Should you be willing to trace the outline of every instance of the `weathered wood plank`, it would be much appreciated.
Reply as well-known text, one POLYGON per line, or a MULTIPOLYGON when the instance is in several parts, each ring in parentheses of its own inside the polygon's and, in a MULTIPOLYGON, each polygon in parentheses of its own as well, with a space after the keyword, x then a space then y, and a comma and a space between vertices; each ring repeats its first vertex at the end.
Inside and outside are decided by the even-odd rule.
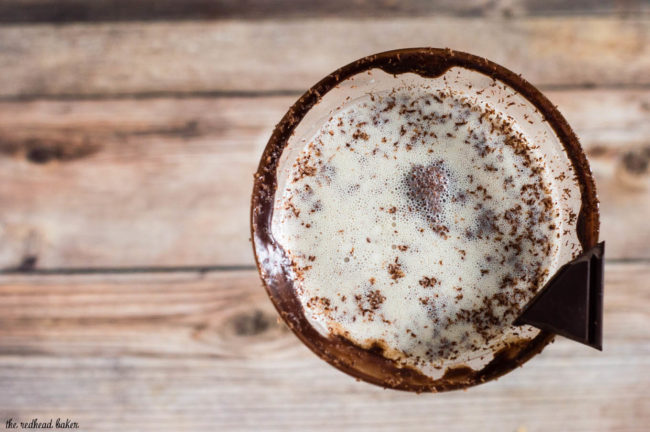
MULTIPOLYGON (((269 358, 283 358, 301 355, 302 350, 292 334, 281 325, 255 270, 246 271, 76 275, 0 275, 0 355, 92 356, 98 353, 106 356, 176 357, 255 360, 259 354, 269 358)), ((650 350, 650 312, 647 307, 650 297, 648 282, 650 278, 650 265, 646 262, 629 264, 613 263, 606 265, 606 352, 614 353, 631 349, 630 342, 639 342, 638 350, 650 350)), ((573 350, 550 348, 557 355, 566 356, 589 354, 589 350, 576 349, 572 344, 573 350)))
POLYGON ((601 353, 560 338, 525 366, 495 382, 463 392, 434 395, 418 395, 382 390, 349 378, 320 361, 279 324, 255 272, 72 276, 2 276, 0 285, 0 420, 67 417, 79 422, 83 430, 104 431, 125 430, 201 430, 209 428, 247 430, 419 430, 544 431, 548 430, 597 431, 643 431, 650 420, 650 315, 648 311, 650 267, 646 264, 613 264, 606 267, 605 350, 601 353))
POLYGON ((52 103, 46 102, 0 104, 0 167, 0 227, 0 261, 3 267, 14 267, 36 258, 38 267, 84 267, 173 265, 251 264, 253 256, 248 243, 248 204, 257 160, 274 124, 290 104, 289 98, 257 99, 221 99, 77 102, 52 103))
MULTIPOLYGON (((208 98, 139 100, 0 102, 0 268, 39 268, 249 265, 254 263, 249 243, 248 210, 253 174, 268 135, 295 97, 273 97, 265 98, 208 98)), ((650 233, 646 220, 650 210, 650 191, 633 189, 618 179, 615 168, 627 148, 643 148, 650 133, 650 91, 548 91, 575 128, 590 155, 601 198, 602 237, 608 241, 608 258, 650 258, 650 233)))
POLYGON ((244 2, 229 0, 185 0, 181 2, 174 0, 95 0, 89 1, 69 0, 4 0, 0 5, 0 22, 86 22, 223 19, 290 19, 314 17, 341 17, 354 18, 441 15, 468 16, 492 16, 496 15, 511 16, 635 14, 648 12, 648 4, 638 0, 619 2, 611 0, 587 0, 568 2, 564 1, 528 0, 515 3, 507 1, 488 2, 483 0, 475 0, 459 2, 447 0, 414 0, 407 2, 398 2, 386 0, 364 0, 351 2, 346 0, 315 1, 311 0, 251 0, 244 2))
POLYGON ((607 85, 650 84, 647 72, 650 68, 650 21, 644 17, 495 19, 430 17, 415 18, 353 20, 339 19, 311 19, 283 22, 272 21, 244 22, 238 21, 133 23, 10 26, 0 27, 0 97, 113 94, 172 93, 297 90, 303 91, 331 71, 362 56, 389 49, 413 46, 451 47, 487 57, 512 69, 538 85, 607 85))

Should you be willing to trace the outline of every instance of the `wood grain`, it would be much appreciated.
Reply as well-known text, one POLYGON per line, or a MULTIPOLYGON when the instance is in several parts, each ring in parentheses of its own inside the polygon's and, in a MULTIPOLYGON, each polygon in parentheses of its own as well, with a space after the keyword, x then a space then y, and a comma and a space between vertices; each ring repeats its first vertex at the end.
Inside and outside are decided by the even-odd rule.
POLYGON ((2 267, 16 267, 35 258, 39 267, 81 267, 207 265, 252 264, 252 254, 248 242, 248 204, 252 186, 252 176, 260 154, 273 126, 291 102, 288 98, 254 99, 162 99, 142 101, 58 102, 12 103, 2 105, 0 117, 0 203, 2 207, 0 252, 2 267))
POLYGON ((209 429, 228 430, 427 430, 536 431, 559 430, 586 431, 643 431, 650 419, 650 315, 648 311, 650 268, 647 264, 613 264, 606 267, 605 350, 601 353, 561 338, 523 367, 495 382, 463 392, 434 395, 416 395, 380 389, 351 379, 317 359, 280 325, 255 272, 56 276, 3 276, 0 280, 0 387, 3 391, 0 418, 69 417, 79 422, 83 430, 102 431, 131 430, 188 431, 209 429))
POLYGON ((412 0, 408 2, 398 2, 390 0, 364 0, 351 2, 347 0, 314 1, 310 0, 250 0, 243 2, 232 0, 120 0, 96 0, 90 1, 68 0, 4 0, 0 5, 0 22, 55 22, 59 23, 72 22, 137 21, 172 20, 241 19, 278 19, 282 20, 311 17, 341 17, 354 18, 438 15, 475 16, 509 16, 571 15, 620 14, 644 13, 648 11, 648 4, 638 0, 624 2, 593 0, 571 1, 528 0, 519 2, 474 0, 459 2, 451 0, 412 0))
POLYGON ((330 18, 281 22, 273 21, 245 22, 239 21, 78 24, 62 26, 48 25, 6 26, 0 27, 0 98, 20 98, 35 96, 202 93, 207 92, 226 92, 303 91, 333 70, 360 57, 384 50, 413 46, 451 47, 489 58, 519 73, 536 85, 650 85, 647 72, 650 68, 650 21, 642 15, 628 18, 602 17, 586 17, 507 19, 459 18, 439 17, 353 20, 330 18))
POLYGON ((0 2, 0 429, 6 420, 68 418, 80 423, 80 431, 317 430, 571 431, 646 432, 650 423, 650 186, 650 106, 650 9, 647 1, 473 0, 394 1, 390 0, 273 1, 261 0, 4 0, 0 2), (333 69, 366 54, 407 46, 447 46, 485 56, 517 72, 544 89, 577 131, 589 156, 601 199, 602 232, 607 244, 604 353, 560 338, 526 365, 498 381, 463 392, 422 396, 383 390, 347 377, 315 357, 280 323, 254 269, 248 237, 248 201, 257 160, 274 125, 300 93, 333 69), (240 266, 248 271, 205 271, 240 266), (204 271, 177 271, 194 266, 204 271))
MULTIPOLYGON (((273 127, 296 97, 266 97, 262 98, 161 98, 134 100, 0 102, 0 268, 40 268, 253 265, 248 226, 249 199, 258 158, 273 127)), ((615 175, 621 157, 631 148, 644 148, 650 135, 650 91, 585 90, 547 92, 577 131, 591 159, 602 203, 602 237, 608 241, 608 258, 650 258, 650 231, 646 222, 650 209, 650 191, 630 188, 615 175)))

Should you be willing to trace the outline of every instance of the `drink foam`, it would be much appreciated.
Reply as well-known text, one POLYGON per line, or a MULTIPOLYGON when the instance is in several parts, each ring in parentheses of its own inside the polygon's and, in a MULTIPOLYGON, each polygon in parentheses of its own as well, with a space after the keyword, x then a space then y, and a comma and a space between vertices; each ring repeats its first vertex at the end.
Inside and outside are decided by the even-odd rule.
POLYGON ((514 338, 523 337, 526 329, 511 326, 513 320, 558 266, 554 258, 560 236, 542 158, 535 155, 535 149, 515 123, 485 103, 448 89, 423 91, 406 87, 386 92, 373 93, 349 102, 328 118, 304 146, 287 171, 283 189, 276 194, 271 233, 289 256, 296 294, 311 325, 325 336, 340 336, 360 346, 381 351, 384 356, 434 376, 436 369, 488 356, 514 338))

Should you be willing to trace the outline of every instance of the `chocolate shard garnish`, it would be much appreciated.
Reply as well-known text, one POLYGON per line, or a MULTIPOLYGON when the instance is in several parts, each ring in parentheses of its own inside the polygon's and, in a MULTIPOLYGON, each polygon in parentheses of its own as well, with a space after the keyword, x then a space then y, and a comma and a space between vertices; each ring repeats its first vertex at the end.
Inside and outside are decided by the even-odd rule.
POLYGON ((515 320, 514 325, 528 324, 543 330, 553 332, 602 351, 603 278, 604 252, 604 242, 601 242, 562 267, 558 271, 524 309, 520 316, 515 320))

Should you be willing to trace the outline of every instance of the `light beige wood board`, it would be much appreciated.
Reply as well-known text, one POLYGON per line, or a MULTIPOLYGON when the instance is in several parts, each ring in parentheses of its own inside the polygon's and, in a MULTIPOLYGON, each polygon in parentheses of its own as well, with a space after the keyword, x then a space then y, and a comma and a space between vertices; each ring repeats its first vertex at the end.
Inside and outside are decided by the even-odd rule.
POLYGON ((78 24, 64 25, 9 25, 0 27, 0 96, 124 94, 305 90, 331 71, 360 57, 385 50, 418 46, 448 47, 486 57, 511 69, 537 85, 613 85, 650 84, 647 72, 650 68, 650 18, 642 15, 625 17, 548 17, 503 19, 435 17, 353 20, 334 18, 314 18, 286 21, 230 21, 78 24))
POLYGON ((328 366, 304 348, 290 332, 280 325, 254 271, 240 272, 54 276, 3 276, 0 283, 0 418, 20 419, 69 417, 89 431, 142 430, 175 431, 215 430, 356 430, 537 431, 560 430, 585 431, 644 431, 650 419, 650 315, 648 311, 650 268, 647 264, 611 264, 606 267, 605 348, 602 353, 560 338, 525 366, 494 382, 465 391, 434 395, 417 395, 381 389, 355 380, 328 366))
MULTIPOLYGON (((162 98, 131 100, 0 102, 0 268, 35 267, 39 268, 246 265, 254 263, 249 241, 248 214, 253 172, 273 127, 297 96, 252 98, 162 98)), ((650 131, 650 91, 620 90, 547 91, 575 128, 590 156, 602 203, 602 238, 606 239, 608 258, 650 258, 650 230, 646 221, 650 210, 650 190, 635 189, 617 179, 618 160, 631 148, 645 148, 650 131)))

